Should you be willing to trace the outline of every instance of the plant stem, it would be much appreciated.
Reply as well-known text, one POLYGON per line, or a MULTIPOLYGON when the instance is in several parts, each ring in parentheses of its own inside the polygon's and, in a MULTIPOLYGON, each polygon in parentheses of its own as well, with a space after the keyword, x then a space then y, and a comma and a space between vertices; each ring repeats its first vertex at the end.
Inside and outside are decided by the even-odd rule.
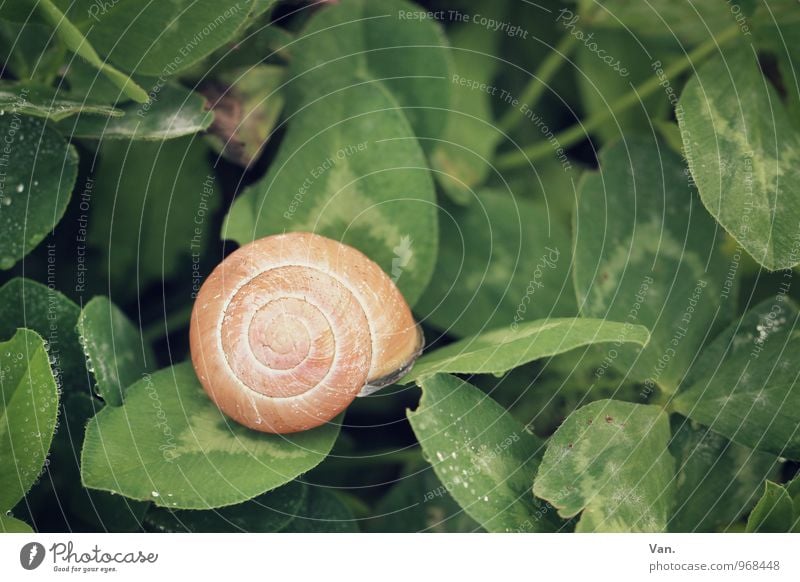
POLYGON ((554 48, 541 63, 538 69, 526 86, 522 93, 517 106, 510 108, 500 119, 497 124, 499 130, 505 133, 514 127, 526 107, 530 109, 534 107, 546 89, 549 82, 577 44, 577 38, 571 34, 565 34, 554 48))
MULTIPOLYGON (((556 143, 562 148, 566 148, 580 141, 608 120, 639 102, 659 89, 663 81, 660 77, 654 76, 632 90, 612 104, 610 108, 592 115, 585 122, 580 122, 557 134, 552 139, 532 145, 519 151, 512 152, 499 156, 496 161, 496 167, 506 170, 522 167, 551 153, 553 148, 552 143, 556 143)), ((674 63, 664 69, 664 77, 670 80, 689 69, 699 61, 710 55, 722 45, 735 38, 740 30, 737 24, 723 30, 719 35, 708 40, 686 55, 684 59, 674 63)))

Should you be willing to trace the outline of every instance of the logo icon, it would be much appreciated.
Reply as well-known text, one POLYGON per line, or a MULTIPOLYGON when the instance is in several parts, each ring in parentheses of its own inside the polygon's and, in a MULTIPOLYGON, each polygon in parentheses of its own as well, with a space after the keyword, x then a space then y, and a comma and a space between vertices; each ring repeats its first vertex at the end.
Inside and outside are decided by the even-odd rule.
POLYGON ((37 542, 30 542, 23 546, 20 552, 20 562, 23 568, 27 570, 33 570, 40 566, 45 557, 45 549, 43 545, 37 542))

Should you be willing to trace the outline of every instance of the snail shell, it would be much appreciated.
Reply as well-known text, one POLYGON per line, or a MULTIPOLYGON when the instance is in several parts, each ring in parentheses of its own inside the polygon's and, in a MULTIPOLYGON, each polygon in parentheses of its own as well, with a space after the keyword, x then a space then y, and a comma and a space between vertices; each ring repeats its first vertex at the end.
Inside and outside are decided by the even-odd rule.
POLYGON ((389 277, 374 262, 352 247, 312 233, 292 233, 262 238, 238 249, 217 266, 199 290, 191 317, 190 342, 193 365, 203 387, 218 407, 226 414, 243 425, 262 432, 291 433, 322 425, 344 410, 362 389, 390 384, 408 371, 423 347, 423 337, 402 295, 389 277))

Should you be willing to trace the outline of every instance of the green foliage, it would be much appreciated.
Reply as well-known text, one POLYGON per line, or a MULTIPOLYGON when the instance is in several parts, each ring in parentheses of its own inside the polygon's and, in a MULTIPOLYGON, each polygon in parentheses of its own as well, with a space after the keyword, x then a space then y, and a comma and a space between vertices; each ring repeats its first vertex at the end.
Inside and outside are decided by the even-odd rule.
POLYGON ((791 532, 800 518, 794 511, 792 498, 785 488, 773 482, 766 481, 763 495, 749 516, 747 523, 747 532, 770 532, 774 533, 791 532))
POLYGON ((0 513, 6 513, 24 496, 37 479, 45 463, 55 429, 59 398, 58 387, 51 371, 46 347, 41 337, 32 331, 21 329, 9 340, 0 344, 0 513))
POLYGON ((414 464, 407 468, 388 492, 377 504, 374 511, 374 518, 367 526, 367 531, 400 533, 405 532, 444 532, 454 533, 483 531, 479 524, 466 513, 453 498, 448 491, 454 484, 443 485, 432 468, 414 464))
POLYGON ((4 153, 7 157, 3 160, 2 191, 0 198, 0 269, 9 269, 41 242, 60 220, 66 209, 77 174, 77 155, 75 149, 40 119, 13 112, 0 117, 0 134, 4 141, 4 153))
POLYGON ((257 65, 249 68, 238 69, 221 73, 216 85, 206 88, 206 93, 212 100, 217 99, 212 105, 215 109, 217 117, 209 139, 213 149, 232 161, 246 167, 255 162, 264 145, 274 130, 283 108, 284 98, 281 89, 285 81, 285 68, 271 65, 257 65))
POLYGON ((443 485, 469 516, 489 531, 510 532, 531 532, 554 531, 558 526, 552 515, 530 492, 530 486, 541 456, 542 443, 481 391, 459 379, 448 375, 436 375, 421 381, 423 393, 418 410, 408 413, 410 422, 426 456, 443 485))
POLYGON ((149 345, 144 342, 137 327, 112 303, 105 297, 95 297, 84 306, 77 324, 77 329, 89 369, 95 377, 97 394, 110 406, 120 406, 123 401, 125 389, 153 369, 156 359, 149 345))
POLYGON ((332 491, 320 487, 309 487, 303 504, 297 511, 294 517, 282 531, 286 532, 309 533, 350 533, 359 531, 358 523, 348 506, 332 491))
MULTIPOLYGON (((622 28, 628 28, 636 35, 671 38, 676 37, 685 42, 696 42, 704 40, 711 34, 719 33, 726 27, 734 23, 734 15, 726 2, 710 2, 703 0, 687 0, 683 4, 668 0, 659 0, 647 2, 632 2, 625 0, 601 0, 602 9, 596 11, 594 20, 597 26, 610 28, 618 32, 622 28)), ((747 4, 752 8, 755 3, 751 0, 743 0, 736 7, 745 6, 744 10, 748 11, 747 4)))
MULTIPOLYGON (((144 286, 176 274, 186 277, 192 274, 191 255, 203 252, 211 240, 209 229, 212 214, 219 204, 216 180, 209 163, 207 145, 191 137, 165 141, 114 141, 106 144, 94 178, 95 182, 96 201, 92 204, 88 242, 105 256, 100 266, 112 280, 126 280, 131 273, 138 273, 138 285, 144 286)), ((127 297, 137 289, 129 287, 122 294, 127 297)))
POLYGON ((0 514, 0 532, 5 533, 32 533, 32 528, 28 524, 9 515, 0 514))
POLYGON ((680 123, 686 157, 704 203, 708 210, 757 262, 771 270, 790 268, 799 263, 797 226, 800 221, 798 182, 800 178, 800 138, 774 88, 764 80, 751 48, 743 47, 736 51, 711 60, 689 81, 680 101, 680 123))
POLYGON ((38 0, 37 5, 45 21, 55 28, 55 32, 69 49, 100 71, 125 94, 136 101, 143 102, 147 99, 146 92, 129 77, 104 60, 95 50, 88 39, 81 32, 51 0, 38 0))
POLYGON ((470 335, 495 327, 517 324, 534 319, 577 315, 577 310, 571 290, 570 271, 571 245, 566 227, 554 220, 545 204, 516 198, 509 192, 489 190, 471 193, 471 203, 467 208, 445 206, 439 214, 440 231, 438 259, 432 280, 415 309, 430 324, 458 337, 470 335))
POLYGON ((119 407, 106 407, 95 416, 87 427, 81 466, 83 482, 88 487, 119 493, 134 499, 151 501, 157 506, 174 509, 208 509, 238 504, 286 483, 320 463, 330 450, 339 431, 338 425, 332 424, 294 435, 269 435, 249 430, 227 419, 205 394, 190 364, 185 363, 145 376, 126 390, 125 403, 119 407))
POLYGON ((640 354, 621 345, 612 363, 636 379, 659 387, 668 393, 674 392, 708 334, 708 329, 727 321, 735 297, 736 281, 725 278, 730 270, 720 249, 720 237, 711 218, 706 214, 690 185, 679 157, 659 143, 641 138, 629 138, 600 151, 600 172, 586 175, 581 183, 578 207, 574 216, 573 235, 575 239, 574 278, 581 315, 643 325, 651 330, 650 342, 640 354))
POLYGON ((672 423, 673 435, 669 450, 676 459, 676 500, 669 526, 670 531, 681 532, 704 531, 723 531, 734 524, 755 502, 766 479, 774 476, 778 461, 775 456, 753 450, 729 441, 720 435, 702 426, 675 415, 672 423))
POLYGON ((800 424, 800 392, 797 387, 797 372, 790 362, 800 343, 797 330, 798 311, 795 305, 783 296, 777 296, 754 307, 717 337, 701 355, 686 382, 687 389, 679 394, 675 401, 675 410, 744 445, 794 459, 800 459, 800 434, 797 429, 800 424))
POLYGON ((81 25, 87 31, 88 39, 109 60, 120 68, 133 74, 151 76, 170 76, 193 65, 231 38, 246 20, 255 3, 251 0, 181 0, 143 4, 135 0, 119 0, 105 10, 98 10, 93 16, 90 10, 83 13, 90 15, 81 25))
POLYGON ((485 91, 480 90, 481 85, 490 86, 499 64, 495 58, 500 38, 488 29, 469 24, 464 24, 451 32, 450 41, 453 47, 450 80, 451 103, 442 135, 432 148, 431 163, 437 180, 448 195, 459 204, 471 204, 476 194, 474 189, 480 186, 491 172, 491 157, 502 135, 494 125, 491 104, 491 96, 485 91))
MULTIPOLYGON (((299 79, 291 85, 288 102, 292 111, 299 111, 318 100, 326 102, 338 92, 349 94, 353 85, 366 82, 388 94, 390 101, 395 102, 418 135, 436 138, 442 132, 446 117, 441 113, 450 103, 450 91, 448 53, 446 41, 435 21, 430 19, 407 19, 402 15, 417 10, 416 6, 404 0, 388 0, 378 3, 367 0, 349 0, 340 7, 323 9, 313 17, 296 41, 290 75, 299 79)), ((371 111, 369 102, 360 104, 361 112, 371 111)), ((332 118, 346 119, 334 112, 332 118)), ((352 94, 351 99, 358 100, 358 94, 352 94)))
POLYGON ((7 0, 0 10, 0 531, 306 532, 641 531, 652 532, 797 531, 800 515, 799 439, 797 267, 800 263, 800 74, 800 12, 795 1, 456 1, 120 0, 7 0), (223 415, 201 387, 192 366, 188 329, 197 291, 209 273, 236 247, 263 236, 309 230, 352 245, 370 257, 397 283, 426 336, 426 351, 396 386, 353 402, 346 414, 312 431, 277 436, 247 429, 223 415))
POLYGON ((123 111, 109 105, 82 100, 59 97, 58 92, 44 85, 21 83, 0 83, 0 110, 9 113, 16 113, 58 121, 79 114, 96 115, 118 117, 124 115, 123 111))
POLYGON ((283 530, 295 517, 309 495, 309 488, 301 482, 295 481, 240 504, 212 510, 180 510, 174 511, 167 508, 153 507, 144 518, 147 525, 157 531, 165 532, 275 532, 283 530))
POLYGON ((645 327, 637 325, 632 326, 603 320, 581 319, 553 319, 522 323, 515 328, 501 328, 462 340, 421 358, 407 376, 400 381, 407 382, 441 372, 481 374, 500 374, 534 360, 555 355, 578 347, 600 342, 634 343, 641 346, 647 344, 650 336, 645 327))
POLYGON ((295 116, 275 162, 266 176, 237 199, 227 219, 224 236, 242 244, 267 235, 289 231, 313 231, 360 249, 388 272, 392 272, 393 262, 404 248, 402 270, 396 284, 412 305, 428 283, 436 257, 436 220, 433 183, 427 171, 422 151, 405 117, 386 90, 376 84, 352 86, 306 107, 295 116), (341 120, 334 125, 329 122, 330 117, 341 120))
POLYGON ((170 83, 154 85, 151 95, 146 103, 128 103, 120 107, 122 113, 121 117, 111 117, 87 116, 82 113, 75 122, 69 121, 61 124, 62 130, 70 136, 97 139, 152 140, 166 140, 197 133, 208 128, 213 119, 206 109, 206 102, 201 96, 180 86, 170 83))
POLYGON ((552 504, 563 518, 571 518, 581 513, 576 531, 635 531, 650 532, 665 531, 674 496, 673 474, 674 461, 667 448, 670 436, 668 416, 657 407, 601 399, 574 411, 549 441, 534 483, 534 493, 552 504))
POLYGON ((49 357, 53 371, 60 385, 75 388, 81 385, 85 378, 86 371, 76 329, 80 309, 75 303, 58 291, 33 280, 17 277, 4 284, 0 289, 0 340, 10 339, 19 327, 34 331, 50 343, 49 357))

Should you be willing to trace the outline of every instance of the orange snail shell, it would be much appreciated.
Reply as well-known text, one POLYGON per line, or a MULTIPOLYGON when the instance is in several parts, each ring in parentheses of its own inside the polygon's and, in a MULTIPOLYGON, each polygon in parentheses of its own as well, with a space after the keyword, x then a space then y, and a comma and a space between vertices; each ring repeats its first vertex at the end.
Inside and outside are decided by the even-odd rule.
POLYGON ((237 422, 256 430, 272 433, 288 433, 306 430, 326 423, 346 408, 363 388, 388 385, 407 372, 422 349, 423 338, 407 304, 394 283, 377 264, 356 249, 312 233, 291 233, 263 238, 238 249, 217 266, 200 289, 192 311, 190 337, 192 361, 201 384, 218 407, 237 422))

